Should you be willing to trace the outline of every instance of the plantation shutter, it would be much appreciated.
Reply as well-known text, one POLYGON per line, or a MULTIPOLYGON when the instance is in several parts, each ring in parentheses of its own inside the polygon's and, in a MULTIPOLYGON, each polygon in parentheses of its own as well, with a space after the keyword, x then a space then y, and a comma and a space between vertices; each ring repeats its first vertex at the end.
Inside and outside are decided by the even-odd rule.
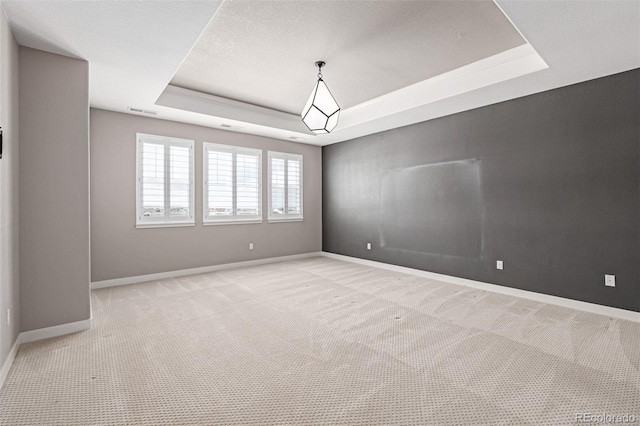
POLYGON ((257 150, 210 143, 205 143, 204 176, 204 216, 205 222, 210 222, 261 221, 261 151, 257 150))
POLYGON ((269 220, 273 221, 284 220, 303 220, 303 187, 302 183, 303 163, 303 157, 300 155, 275 152, 269 152, 269 220))
POLYGON ((136 226, 140 227, 165 225, 194 224, 193 205, 194 201, 193 184, 193 141, 152 135, 137 134, 137 179, 136 194, 137 198, 136 219, 136 226))

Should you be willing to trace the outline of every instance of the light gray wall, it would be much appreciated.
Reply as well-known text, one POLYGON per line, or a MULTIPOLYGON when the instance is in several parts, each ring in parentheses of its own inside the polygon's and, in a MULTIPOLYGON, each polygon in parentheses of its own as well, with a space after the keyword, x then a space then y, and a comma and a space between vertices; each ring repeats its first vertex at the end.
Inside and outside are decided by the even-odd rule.
POLYGON ((88 62, 27 48, 21 46, 20 51, 20 192, 20 283, 21 331, 27 331, 82 320, 90 319, 89 172, 89 143, 88 62))
POLYGON ((18 241, 18 148, 19 132, 18 109, 18 46, 12 34, 3 12, 0 6, 0 125, 3 131, 3 157, 0 161, 0 366, 4 363, 19 334, 19 322, 18 241), (7 324, 7 309, 11 309, 11 325, 7 324))
POLYGON ((250 260, 320 251, 322 238, 321 211, 321 149, 317 147, 187 124, 95 109, 91 109, 91 189, 92 281, 97 281, 250 260), (202 141, 263 149, 263 206, 267 206, 267 150, 303 154, 304 222, 266 223, 266 207, 263 212, 264 223, 202 226, 202 141), (195 197, 196 227, 136 229, 135 225, 135 183, 136 136, 137 132, 195 140, 195 197), (247 249, 250 242, 254 242, 254 251, 247 249))

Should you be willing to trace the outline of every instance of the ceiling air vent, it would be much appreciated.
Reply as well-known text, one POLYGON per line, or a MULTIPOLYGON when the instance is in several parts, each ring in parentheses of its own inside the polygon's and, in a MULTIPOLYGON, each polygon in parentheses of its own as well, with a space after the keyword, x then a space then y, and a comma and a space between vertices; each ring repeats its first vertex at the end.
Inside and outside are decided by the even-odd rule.
POLYGON ((242 126, 233 125, 226 123, 224 123, 219 126, 225 129, 238 130, 242 129, 242 126))
POLYGON ((158 113, 158 111, 149 110, 140 108, 128 107, 127 109, 132 112, 147 114, 152 115, 157 115, 158 113))

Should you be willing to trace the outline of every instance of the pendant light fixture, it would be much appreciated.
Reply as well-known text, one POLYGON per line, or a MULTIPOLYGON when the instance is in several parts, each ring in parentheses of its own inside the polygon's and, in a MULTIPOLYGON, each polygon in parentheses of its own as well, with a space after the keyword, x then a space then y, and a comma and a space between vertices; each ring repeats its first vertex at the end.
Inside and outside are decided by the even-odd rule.
POLYGON ((325 61, 318 61, 314 64, 318 67, 318 79, 308 100, 301 114, 302 120, 311 131, 317 134, 330 133, 337 125, 339 116, 340 108, 330 92, 322 78, 321 68, 325 65, 325 61))

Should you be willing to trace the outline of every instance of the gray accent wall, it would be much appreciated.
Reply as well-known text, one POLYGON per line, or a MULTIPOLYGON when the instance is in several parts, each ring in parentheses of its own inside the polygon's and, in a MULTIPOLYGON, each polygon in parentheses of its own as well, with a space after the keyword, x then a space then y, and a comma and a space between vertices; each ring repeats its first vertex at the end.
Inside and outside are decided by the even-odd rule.
POLYGON ((90 319, 89 158, 89 95, 87 62, 20 46, 19 112, 20 116, 20 278, 21 331, 27 331, 90 319))
POLYGON ((320 251, 322 242, 321 195, 322 190, 321 171, 321 148, 313 146, 199 126, 91 108, 91 234, 92 282, 244 261, 320 251), (190 227, 155 228, 136 228, 136 132, 195 140, 195 212, 196 226, 190 227), (263 149, 263 224, 202 225, 202 181, 203 141, 254 148, 263 149), (299 154, 303 155, 304 222, 267 223, 267 150, 299 154), (249 243, 254 243, 254 250, 249 250, 249 243))
POLYGON ((640 70, 634 70, 324 147, 323 152, 323 250, 331 252, 624 309, 640 311, 640 70), (604 274, 616 274, 616 288, 604 287, 604 274), (496 270, 496 260, 504 261, 504 270, 496 270), (366 242, 372 242, 372 250, 366 250, 366 242))
POLYGON ((4 363, 19 334, 20 313, 19 304, 19 259, 18 228, 19 224, 18 205, 19 186, 18 182, 19 164, 18 80, 19 70, 18 46, 0 5, 0 126, 3 132, 3 154, 0 160, 0 367, 4 363), (11 309, 11 324, 7 322, 7 312, 11 309))

